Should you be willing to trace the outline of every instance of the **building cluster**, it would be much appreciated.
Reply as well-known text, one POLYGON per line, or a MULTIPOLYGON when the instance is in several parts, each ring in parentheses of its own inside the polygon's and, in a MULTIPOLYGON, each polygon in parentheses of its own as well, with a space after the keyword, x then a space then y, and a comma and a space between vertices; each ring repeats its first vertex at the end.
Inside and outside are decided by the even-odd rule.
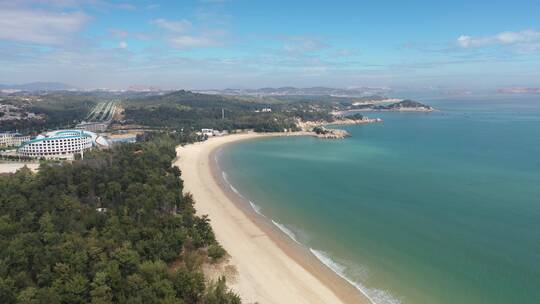
POLYGON ((212 129, 204 128, 199 132, 196 133, 199 135, 205 136, 207 137, 220 136, 228 134, 228 130, 227 132, 226 130, 222 131, 212 129))
POLYGON ((11 132, 7 132, 5 133, 0 133, 0 147, 16 147, 21 145, 22 143, 30 140, 30 136, 24 136, 18 133, 11 132))
POLYGON ((30 112, 26 111, 13 105, 5 104, 0 104, 0 121, 18 120, 31 119, 35 119, 40 118, 43 116, 30 112))
POLYGON ((2 143, 6 142, 6 146, 16 147, 15 154, 9 154, 13 156, 21 156, 34 158, 57 159, 72 159, 77 154, 83 155, 85 151, 93 147, 108 147, 109 143, 107 139, 93 132, 81 130, 59 130, 41 134, 32 139, 28 136, 11 136, 12 133, 3 133, 0 137, 2 143))
POLYGON ((272 109, 270 108, 263 108, 259 110, 255 110, 255 113, 268 113, 272 112, 272 109))
MULTIPOLYGON (((117 101, 113 101, 99 102, 94 108, 87 117, 87 121, 83 121, 77 125, 74 129, 60 130, 46 132, 33 138, 12 132, 0 133, 0 158, 5 159, 25 159, 29 158, 62 159, 73 159, 77 154, 83 156, 85 151, 93 147, 106 147, 117 142, 133 142, 137 140, 136 135, 130 134, 121 134, 120 136, 106 135, 104 133, 108 128, 112 121, 113 117, 117 110, 117 101)), ((0 104, 0 118, 6 119, 10 119, 18 115, 17 117, 36 117, 33 113, 26 112, 12 105, 4 105, 0 104)))

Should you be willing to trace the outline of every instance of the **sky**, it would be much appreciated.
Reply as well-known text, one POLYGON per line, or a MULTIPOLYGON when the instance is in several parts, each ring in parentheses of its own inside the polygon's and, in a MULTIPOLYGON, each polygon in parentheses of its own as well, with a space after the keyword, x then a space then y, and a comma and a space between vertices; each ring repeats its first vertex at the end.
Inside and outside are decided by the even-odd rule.
POLYGON ((207 89, 277 87, 282 86, 379 87, 421 89, 473 90, 515 87, 540 87, 540 0, 398 1, 381 0, 377 1, 315 1, 203 0, 184 1, 40 0, 0 0, 0 83, 9 84, 43 81, 63 82, 82 88, 124 88, 135 85, 164 88, 207 89))

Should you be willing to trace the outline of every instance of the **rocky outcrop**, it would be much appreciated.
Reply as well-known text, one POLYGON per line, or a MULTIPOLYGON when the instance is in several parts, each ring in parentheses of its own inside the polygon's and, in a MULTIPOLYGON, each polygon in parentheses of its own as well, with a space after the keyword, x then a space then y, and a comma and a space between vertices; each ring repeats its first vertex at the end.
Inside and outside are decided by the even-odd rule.
POLYGON ((324 127, 324 126, 321 126, 313 128, 314 136, 325 139, 343 139, 350 136, 350 135, 347 131, 339 129, 330 129, 324 127))
POLYGON ((376 119, 371 119, 361 115, 356 115, 349 118, 345 117, 338 116, 332 121, 303 121, 299 119, 297 121, 297 127, 303 131, 308 132, 319 138, 330 139, 341 139, 351 136, 347 131, 339 129, 328 128, 325 126, 332 125, 346 125, 365 124, 370 123, 381 122, 382 120, 378 118, 376 119))
POLYGON ((356 118, 341 117, 343 116, 336 115, 335 119, 331 121, 322 120, 316 121, 303 121, 297 118, 296 124, 299 129, 306 131, 311 131, 317 127, 321 127, 331 125, 347 125, 366 124, 371 123, 382 122, 382 119, 378 118, 373 119, 363 116, 360 118, 356 117, 356 118))

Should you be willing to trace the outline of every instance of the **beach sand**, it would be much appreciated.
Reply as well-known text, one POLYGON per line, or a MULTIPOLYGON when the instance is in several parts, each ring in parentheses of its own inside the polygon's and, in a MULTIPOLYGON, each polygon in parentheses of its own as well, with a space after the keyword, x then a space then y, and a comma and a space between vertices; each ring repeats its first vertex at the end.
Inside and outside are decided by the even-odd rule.
POLYGON ((228 263, 236 269, 236 274, 232 279, 228 278, 228 285, 239 294, 245 303, 331 303, 370 303, 369 299, 321 263, 305 248, 295 243, 251 212, 241 206, 239 199, 235 199, 235 195, 226 189, 219 178, 213 154, 218 148, 236 141, 275 136, 267 134, 244 133, 212 138, 206 141, 176 148, 178 157, 174 164, 181 168, 185 191, 191 193, 195 200, 195 207, 199 215, 208 215, 218 240, 231 256, 228 263))

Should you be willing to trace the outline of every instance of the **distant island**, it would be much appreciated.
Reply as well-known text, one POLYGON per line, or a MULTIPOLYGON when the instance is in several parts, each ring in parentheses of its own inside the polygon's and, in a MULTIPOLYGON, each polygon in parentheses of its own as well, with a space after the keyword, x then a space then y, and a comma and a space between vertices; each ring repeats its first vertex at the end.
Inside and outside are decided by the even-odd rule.
POLYGON ((393 103, 389 105, 384 105, 374 106, 373 108, 374 110, 383 111, 409 111, 426 112, 430 112, 435 110, 434 108, 430 106, 416 101, 410 100, 403 100, 403 101, 395 103, 393 103))
POLYGON ((514 87, 510 88, 502 88, 498 90, 497 89, 497 93, 502 94, 540 94, 540 88, 535 88, 517 87, 514 87))
POLYGON ((375 100, 370 102, 354 103, 349 106, 347 106, 339 111, 335 112, 335 114, 342 114, 348 111, 384 111, 407 112, 430 112, 435 111, 435 108, 425 104, 415 101, 409 99, 396 102, 388 103, 387 100, 375 100))

